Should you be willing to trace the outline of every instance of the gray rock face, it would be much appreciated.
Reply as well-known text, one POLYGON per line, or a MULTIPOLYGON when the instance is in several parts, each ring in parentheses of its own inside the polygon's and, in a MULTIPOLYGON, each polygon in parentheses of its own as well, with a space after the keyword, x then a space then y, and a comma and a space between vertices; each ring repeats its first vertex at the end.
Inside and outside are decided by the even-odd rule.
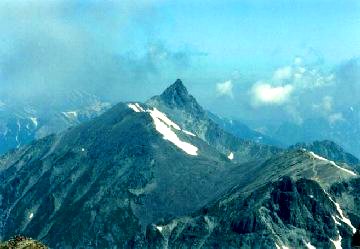
POLYGON ((252 172, 255 176, 245 185, 239 184, 220 198, 191 215, 170 220, 149 227, 147 233, 149 248, 286 248, 307 248, 311 245, 317 248, 335 248, 334 242, 338 241, 341 235, 341 248, 351 248, 353 228, 358 226, 360 221, 358 201, 358 193, 354 193, 358 188, 359 178, 348 175, 343 175, 339 183, 337 177, 343 173, 329 165, 323 165, 300 152, 284 155, 286 160, 279 162, 282 156, 267 162, 261 167, 268 171, 278 170, 275 177, 261 176, 261 171, 252 172), (294 169, 289 170, 282 166, 290 156, 298 160, 297 165, 287 166, 294 169), (309 170, 312 166, 320 172, 316 177, 311 177, 309 170), (352 218, 350 223, 345 222, 347 217, 352 218), (328 168, 321 172, 323 166, 328 168))

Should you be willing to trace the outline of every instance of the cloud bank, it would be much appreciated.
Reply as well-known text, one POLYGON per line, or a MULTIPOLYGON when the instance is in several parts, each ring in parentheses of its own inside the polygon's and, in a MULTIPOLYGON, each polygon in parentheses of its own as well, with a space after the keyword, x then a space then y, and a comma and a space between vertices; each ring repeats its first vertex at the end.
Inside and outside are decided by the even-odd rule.
POLYGON ((260 82, 256 84, 255 84, 252 89, 252 93, 254 97, 254 100, 255 104, 282 104, 289 100, 290 97, 293 90, 293 86, 289 84, 282 86, 273 86, 267 83, 260 82))
POLYGON ((157 7, 161 1, 139 1, 135 4, 131 0, 119 1, 46 1, 42 0, 18 1, 0 1, 0 31, 3 37, 0 41, 0 98, 4 95, 19 99, 34 98, 75 90, 82 90, 109 98, 114 101, 145 98, 152 94, 158 93, 164 86, 161 84, 168 84, 188 70, 194 57, 203 56, 187 47, 171 49, 163 42, 156 37, 157 15, 157 7))
POLYGON ((216 85, 216 89, 218 96, 227 96, 233 98, 233 85, 232 80, 229 80, 221 83, 217 83, 216 85))
POLYGON ((324 64, 306 64, 304 58, 296 57, 292 64, 277 68, 272 72, 271 77, 264 80, 259 80, 250 87, 248 96, 253 108, 259 112, 270 113, 274 116, 278 115, 281 120, 285 120, 297 123, 302 123, 305 119, 324 118, 328 121, 330 125, 346 121, 345 113, 360 107, 359 98, 360 100, 360 58, 355 58, 330 68, 324 67, 324 64))

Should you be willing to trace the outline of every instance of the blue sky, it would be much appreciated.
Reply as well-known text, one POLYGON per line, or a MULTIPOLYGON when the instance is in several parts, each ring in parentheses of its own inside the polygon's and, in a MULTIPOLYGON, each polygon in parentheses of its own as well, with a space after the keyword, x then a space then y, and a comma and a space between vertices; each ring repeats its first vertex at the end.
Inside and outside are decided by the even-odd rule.
POLYGON ((169 45, 176 48, 188 44, 207 53, 214 58, 225 60, 227 64, 246 66, 250 63, 263 64, 283 63, 289 60, 288 56, 300 54, 309 48, 316 50, 331 62, 338 62, 338 60, 351 58, 355 53, 359 53, 359 38, 360 32, 357 28, 360 23, 359 17, 360 5, 359 1, 224 1, 195 1, 195 3, 188 3, 191 1, 171 1, 159 8, 162 22, 159 29, 159 38, 168 41, 169 45), (276 56, 276 61, 272 60, 276 56))
POLYGON ((225 116, 239 117, 244 119, 283 118, 300 122, 306 112, 315 114, 313 106, 319 106, 318 100, 337 99, 333 92, 337 86, 353 86, 358 76, 358 59, 360 52, 360 1, 284 1, 186 1, 150 1, 84 1, 6 0, 0 2, 0 31, 2 35, 0 42, 0 94, 41 96, 41 94, 77 88, 95 92, 114 101, 122 101, 136 99, 143 100, 158 92, 180 77, 202 104, 225 116), (298 105, 305 100, 312 104, 305 108, 298 105), (345 73, 347 67, 351 68, 352 76, 345 73))

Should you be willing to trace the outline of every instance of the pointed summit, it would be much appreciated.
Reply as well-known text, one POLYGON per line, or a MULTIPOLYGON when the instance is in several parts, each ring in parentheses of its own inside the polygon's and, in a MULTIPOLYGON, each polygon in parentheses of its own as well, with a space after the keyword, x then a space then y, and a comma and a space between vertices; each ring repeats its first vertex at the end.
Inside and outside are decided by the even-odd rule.
POLYGON ((159 101, 169 107, 172 108, 180 109, 189 111, 194 112, 201 112, 203 111, 201 106, 197 103, 196 99, 191 95, 188 92, 182 81, 178 78, 174 83, 167 88, 160 96, 156 96, 151 100, 155 100, 159 101))
POLYGON ((167 103, 171 105, 183 105, 184 103, 185 102, 189 100, 189 95, 187 90, 180 79, 177 79, 174 83, 167 88, 160 96, 161 99, 167 103))

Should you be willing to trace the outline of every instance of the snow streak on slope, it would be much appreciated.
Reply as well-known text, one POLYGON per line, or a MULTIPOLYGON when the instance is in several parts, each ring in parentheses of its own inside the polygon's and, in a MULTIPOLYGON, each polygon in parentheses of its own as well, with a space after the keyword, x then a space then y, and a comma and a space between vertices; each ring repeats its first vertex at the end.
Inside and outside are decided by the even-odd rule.
POLYGON ((278 249, 289 249, 289 247, 285 246, 281 246, 281 247, 277 244, 275 242, 275 247, 278 249))
POLYGON ((133 111, 138 112, 142 112, 138 107, 137 105, 133 104, 129 103, 131 104, 128 104, 128 107, 132 109, 133 111))
POLYGON ((190 155, 197 155, 198 148, 190 143, 182 141, 172 129, 172 128, 176 130, 181 131, 188 135, 190 135, 179 127, 180 126, 175 123, 171 120, 163 113, 156 109, 156 108, 145 110, 137 103, 131 104, 131 103, 127 106, 136 112, 148 112, 152 118, 155 125, 156 130, 161 134, 162 134, 164 139, 169 141, 185 152, 190 155))
POLYGON ((164 139, 169 141, 171 142, 184 151, 188 154, 193 155, 197 155, 197 152, 198 148, 189 143, 180 140, 179 138, 173 130, 165 123, 159 118, 157 116, 153 111, 150 111, 150 114, 153 119, 157 131, 162 134, 164 139))
POLYGON ((338 234, 338 238, 339 239, 335 240, 330 239, 330 241, 335 245, 333 246, 337 249, 342 249, 342 245, 341 244, 342 238, 340 234, 338 234))
POLYGON ((310 242, 305 242, 305 246, 309 249, 316 249, 315 245, 314 247, 310 242))
POLYGON ((75 111, 70 111, 66 112, 62 112, 65 117, 69 119, 76 119, 78 117, 78 113, 75 111))
POLYGON ((193 136, 197 136, 191 132, 186 130, 181 130, 188 135, 193 136))
POLYGON ((234 159, 234 155, 232 151, 228 156, 228 159, 233 160, 234 159))
POLYGON ((148 110, 152 116, 154 118, 158 119, 164 123, 168 126, 180 131, 181 129, 178 125, 168 118, 166 115, 155 108, 152 110, 148 110))
POLYGON ((354 172, 350 170, 343 168, 339 166, 333 161, 327 159, 318 155, 311 151, 309 153, 313 158, 321 160, 327 162, 341 170, 346 172, 354 176, 358 175, 354 172))
POLYGON ((30 117, 30 119, 36 128, 38 126, 38 122, 36 117, 30 117))
MULTIPOLYGON (((339 212, 340 217, 338 216, 335 217, 340 220, 346 224, 351 228, 353 233, 356 233, 356 229, 352 224, 350 220, 351 219, 349 219, 345 217, 341 208, 339 204, 337 203, 328 195, 328 197, 331 201, 332 202, 335 204, 338 214, 339 212)), ((335 220, 334 217, 333 219, 335 220)))

